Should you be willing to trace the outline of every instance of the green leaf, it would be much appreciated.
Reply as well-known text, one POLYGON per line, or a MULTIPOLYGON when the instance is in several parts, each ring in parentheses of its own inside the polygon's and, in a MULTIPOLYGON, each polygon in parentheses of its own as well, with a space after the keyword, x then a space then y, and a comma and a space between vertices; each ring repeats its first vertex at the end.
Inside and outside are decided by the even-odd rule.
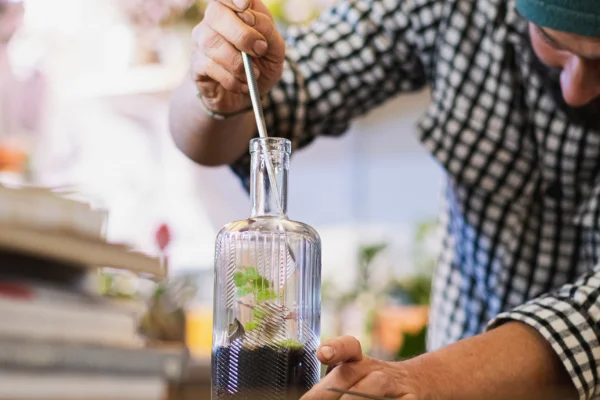
POLYGON ((261 302, 275 299, 276 297, 275 291, 268 289, 266 290, 261 290, 257 292, 256 297, 257 302, 261 302))
POLYGON ((271 282, 265 278, 261 276, 256 268, 251 266, 239 266, 237 271, 233 277, 236 287, 238 287, 238 296, 242 297, 255 292, 257 302, 260 302, 276 298, 276 293, 270 288, 273 286, 271 282))
POLYGON ((246 269, 245 274, 248 281, 254 281, 260 279, 261 277, 256 268, 252 267, 246 267, 246 269))
POLYGON ((266 315, 266 311, 257 308, 253 310, 253 317, 258 320, 259 320, 263 319, 266 315))
POLYGON ((258 328, 259 324, 257 321, 250 321, 246 323, 244 327, 245 331, 250 331, 254 330, 258 328))
POLYGON ((264 288, 266 289, 271 287, 271 282, 268 280, 262 277, 258 277, 257 279, 252 282, 252 285, 259 290, 264 288))
POLYGON ((234 272, 233 279, 235 284, 237 288, 244 286, 247 282, 247 280, 245 276, 242 272, 236 272, 235 274, 234 272))

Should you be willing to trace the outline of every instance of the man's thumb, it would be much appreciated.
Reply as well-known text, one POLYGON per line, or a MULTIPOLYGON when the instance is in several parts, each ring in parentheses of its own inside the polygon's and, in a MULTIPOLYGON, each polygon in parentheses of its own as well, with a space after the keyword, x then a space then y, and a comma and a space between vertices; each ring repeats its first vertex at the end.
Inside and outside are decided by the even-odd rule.
POLYGON ((362 349, 360 343, 356 338, 350 336, 346 336, 324 342, 319 348, 317 352, 317 355, 320 361, 324 364, 329 365, 347 362, 360 361, 363 357, 362 349))

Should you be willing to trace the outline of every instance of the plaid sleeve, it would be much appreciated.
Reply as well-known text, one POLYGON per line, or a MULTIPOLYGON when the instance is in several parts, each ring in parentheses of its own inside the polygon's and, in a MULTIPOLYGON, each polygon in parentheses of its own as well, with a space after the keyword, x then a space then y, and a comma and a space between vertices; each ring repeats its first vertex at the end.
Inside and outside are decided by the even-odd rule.
POLYGON ((541 333, 550 344, 559 357, 578 392, 580 400, 597 399, 600 395, 600 382, 598 378, 598 365, 600 365, 600 266, 593 271, 579 279, 576 283, 566 285, 554 292, 533 300, 511 311, 498 315, 488 326, 488 330, 510 320, 520 321, 529 325, 541 333))
MULTIPOLYGON (((265 115, 269 135, 291 139, 294 150, 307 146, 318 135, 339 136, 347 130, 351 121, 399 93, 415 91, 424 87, 432 69, 434 49, 443 2, 435 0, 341 0, 336 7, 325 13, 308 27, 291 27, 287 34, 287 51, 282 80, 269 93, 264 100, 265 115)), ((248 188, 249 155, 245 155, 230 167, 248 188)))

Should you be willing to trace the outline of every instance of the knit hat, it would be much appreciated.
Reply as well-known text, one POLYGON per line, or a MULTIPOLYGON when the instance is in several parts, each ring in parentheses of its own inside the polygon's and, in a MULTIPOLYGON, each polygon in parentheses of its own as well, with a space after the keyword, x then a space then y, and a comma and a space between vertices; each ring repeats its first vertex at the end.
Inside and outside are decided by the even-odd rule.
POLYGON ((516 0, 516 7, 519 13, 525 18, 537 25, 560 31, 591 37, 600 37, 600 0, 516 0))

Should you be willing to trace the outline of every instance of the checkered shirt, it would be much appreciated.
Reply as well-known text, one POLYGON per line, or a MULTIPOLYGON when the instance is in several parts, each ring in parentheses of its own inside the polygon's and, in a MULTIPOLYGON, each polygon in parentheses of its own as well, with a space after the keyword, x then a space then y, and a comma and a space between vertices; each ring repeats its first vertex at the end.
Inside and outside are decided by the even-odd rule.
MULTIPOLYGON (((267 96, 264 103, 269 132, 291 139, 295 150, 307 145, 320 135, 338 136, 347 130, 351 121, 396 95, 431 86, 432 103, 418 125, 422 142, 448 174, 443 211, 444 244, 435 276, 428 344, 430 351, 511 320, 522 321, 539 331, 558 355, 583 400, 600 397, 599 369, 600 357, 600 269, 598 265, 600 253, 600 134, 572 124, 542 83, 542 78, 531 65, 532 53, 527 32, 529 24, 514 11, 513 0, 343 0, 308 28, 296 27, 287 32, 288 48, 283 79, 267 96)), ((245 156, 231 167, 248 187, 249 157, 245 156)))

